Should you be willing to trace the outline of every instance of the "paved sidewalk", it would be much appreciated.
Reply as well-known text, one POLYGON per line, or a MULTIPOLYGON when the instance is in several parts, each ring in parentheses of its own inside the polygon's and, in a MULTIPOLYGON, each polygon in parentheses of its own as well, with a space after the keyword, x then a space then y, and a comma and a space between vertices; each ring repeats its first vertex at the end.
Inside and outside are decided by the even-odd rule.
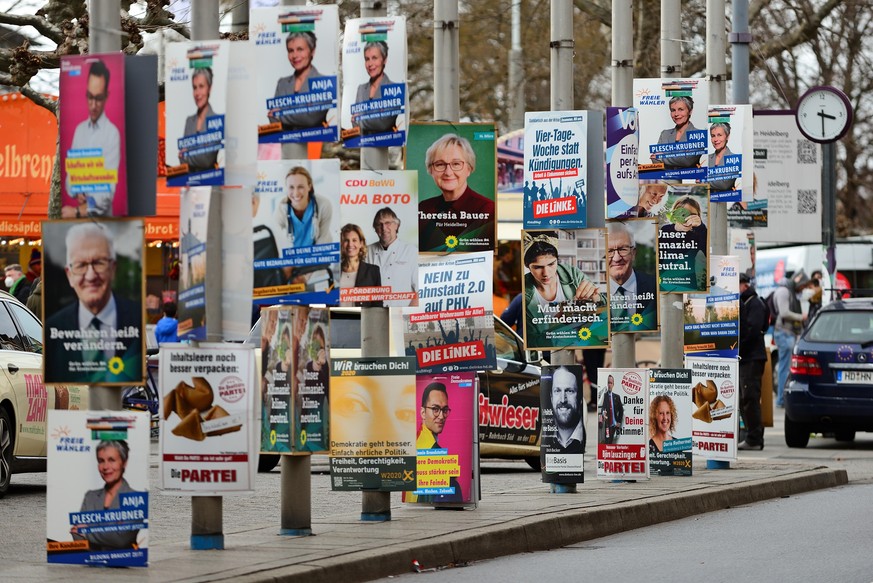
POLYGON ((454 564, 531 551, 550 549, 692 515, 848 483, 846 470, 742 459, 727 470, 704 470, 705 460, 696 459, 693 478, 655 478, 634 483, 599 482, 592 473, 595 463, 587 464, 586 479, 575 494, 550 494, 545 483, 515 491, 485 492, 478 509, 458 511, 393 505, 390 523, 361 523, 359 513, 313 520, 314 537, 280 537, 276 525, 239 532, 226 523, 225 551, 190 551, 187 546, 156 543, 150 547, 150 566, 146 569, 108 569, 40 564, 13 567, 2 572, 0 579, 19 581, 139 581, 186 582, 227 581, 242 583, 289 581, 354 583, 411 571, 414 559, 424 568, 454 564))

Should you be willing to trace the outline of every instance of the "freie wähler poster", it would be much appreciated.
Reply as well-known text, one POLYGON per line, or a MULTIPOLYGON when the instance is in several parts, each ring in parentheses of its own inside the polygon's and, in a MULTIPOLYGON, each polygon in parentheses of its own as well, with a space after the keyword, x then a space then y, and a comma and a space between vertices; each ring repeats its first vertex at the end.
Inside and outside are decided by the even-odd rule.
POLYGON ((416 357, 417 374, 430 374, 471 370, 490 370, 497 366, 492 300, 493 252, 481 252, 435 257, 423 257, 419 265, 419 307, 403 308, 405 355, 416 357))
POLYGON ((737 456, 737 435, 739 420, 738 360, 733 358, 711 358, 685 355, 685 367, 692 370, 693 432, 693 454, 702 456, 708 459, 724 461, 735 461, 737 456))
POLYGON ((637 216, 631 208, 637 205, 639 182, 638 166, 639 136, 638 114, 635 108, 608 107, 606 119, 606 192, 607 218, 623 218, 637 216))
POLYGON ((654 331, 658 329, 659 317, 659 296, 657 288, 658 279, 656 245, 657 224, 654 219, 643 220, 611 221, 607 222, 607 263, 609 275, 610 297, 610 328, 612 333, 654 331))
POLYGON ((48 467, 46 509, 47 563, 75 564, 108 567, 147 566, 149 541, 149 416, 142 412, 119 411, 51 410, 48 414, 47 459, 48 467))
POLYGON ((258 116, 258 139, 259 143, 310 142, 333 142, 338 140, 338 121, 339 19, 337 5, 318 6, 284 6, 252 9, 250 13, 252 36, 258 61, 257 98, 261 106, 258 116))
POLYGON ((583 456, 586 443, 585 428, 585 404, 583 396, 583 367, 579 365, 554 365, 543 367, 541 379, 540 410, 542 421, 542 431, 540 441, 540 456, 542 471, 542 482, 547 483, 574 484, 584 482, 583 463, 583 456))
POLYGON ((702 79, 634 79, 634 95, 633 106, 638 110, 640 131, 639 164, 639 179, 682 180, 705 180, 707 159, 707 117, 709 102, 709 83, 702 79))
POLYGON ((331 488, 338 491, 361 490, 394 491, 410 491, 416 489, 416 419, 419 415, 420 405, 416 401, 415 361, 413 357, 375 357, 371 358, 336 358, 331 360, 330 437, 331 488))
POLYGON ((340 281, 340 305, 371 307, 401 307, 418 305, 418 181, 415 171, 342 171, 341 176, 341 193, 340 198, 342 263, 340 281), (357 269, 352 269, 356 256, 358 260, 357 269))
POLYGON ((523 304, 524 323, 523 336, 526 348, 550 350, 567 347, 602 347, 608 345, 609 301, 605 255, 606 247, 606 229, 591 229, 570 230, 526 230, 522 232, 523 269, 523 304))
POLYGON ((666 209, 663 214, 665 221, 659 228, 658 241, 658 252, 659 292, 664 293, 704 293, 708 291, 710 283, 708 269, 709 233, 708 229, 709 217, 708 186, 704 185, 671 184, 668 189, 666 209))
POLYGON ((420 414, 416 419, 417 431, 416 446, 417 450, 416 491, 403 493, 404 502, 439 504, 448 503, 470 504, 474 502, 473 481, 473 427, 477 389, 477 376, 475 372, 463 372, 431 375, 416 375, 416 401, 420 406, 420 414))
POLYGON ((692 454, 692 427, 691 371, 687 369, 667 369, 655 368, 649 370, 649 458, 650 474, 660 476, 691 476, 693 471, 692 454))
POLYGON ((206 336, 205 316, 206 312, 206 283, 207 229, 211 188, 207 187, 195 187, 184 190, 180 198, 180 236, 179 257, 180 271, 177 301, 178 334, 180 339, 188 339, 205 340, 206 336))
POLYGON ((598 378, 601 383, 597 393, 598 417, 597 479, 620 480, 630 480, 649 477, 648 450, 648 371, 644 369, 605 369, 598 369, 598 378))
POLYGON ((737 257, 712 255, 710 268, 712 283, 708 294, 686 294, 683 306, 684 326, 684 353, 699 356, 734 358, 738 357, 739 327, 739 270, 737 257))
POLYGON ((708 153, 707 180, 710 186, 710 202, 735 202, 752 200, 752 183, 753 167, 752 144, 752 105, 711 105, 709 111, 709 135, 710 139, 708 153))
POLYGON ((166 145, 167 185, 172 186, 213 186, 225 184, 226 127, 225 116, 228 111, 228 74, 230 59, 230 41, 215 40, 168 43, 166 51, 166 145))
POLYGON ((166 493, 190 495, 217 495, 234 492, 251 492, 254 488, 254 476, 259 448, 259 421, 256 417, 256 399, 260 397, 256 381, 255 352, 250 345, 203 343, 196 347, 180 344, 168 344, 161 347, 159 378, 161 394, 160 461, 160 486, 166 493))
POLYGON ((404 146, 408 122, 406 21, 404 17, 373 17, 347 20, 343 37, 343 53, 342 66, 343 92, 341 102, 341 137, 345 146, 351 148, 366 147, 404 146))
POLYGON ((258 162, 258 181, 252 204, 254 249, 254 300, 256 304, 268 305, 280 302, 302 304, 322 304, 335 305, 339 303, 340 253, 340 183, 339 160, 287 160, 258 162))
POLYGON ((555 227, 568 228, 585 228, 587 224, 587 138, 588 114, 584 111, 562 111, 558 112, 525 112, 524 164, 524 227, 530 229, 555 227))
POLYGON ((119 52, 106 54, 68 55, 61 58, 60 91, 60 124, 61 184, 63 188, 61 216, 67 218, 94 216, 110 217, 127 215, 127 157, 125 145, 125 55, 119 52))

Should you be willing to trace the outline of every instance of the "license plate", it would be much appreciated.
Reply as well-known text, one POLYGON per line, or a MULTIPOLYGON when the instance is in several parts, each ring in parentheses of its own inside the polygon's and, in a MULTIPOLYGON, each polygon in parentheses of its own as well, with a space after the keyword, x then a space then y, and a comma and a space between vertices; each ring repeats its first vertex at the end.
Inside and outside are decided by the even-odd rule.
POLYGON ((837 382, 851 384, 873 384, 873 371, 865 371, 845 370, 843 371, 837 371, 837 382))

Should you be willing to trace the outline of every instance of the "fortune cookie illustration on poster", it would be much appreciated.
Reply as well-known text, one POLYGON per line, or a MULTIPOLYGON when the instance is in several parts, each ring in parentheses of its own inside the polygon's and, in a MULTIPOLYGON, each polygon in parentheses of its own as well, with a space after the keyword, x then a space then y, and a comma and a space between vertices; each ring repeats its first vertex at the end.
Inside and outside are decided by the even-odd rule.
MULTIPOLYGON (((707 380, 706 383, 698 383, 692 389, 692 399, 696 409, 692 415, 695 419, 708 423, 718 420, 730 418, 732 411, 732 407, 728 407, 719 397, 719 390, 713 380, 707 380)), ((732 384, 728 383, 731 387, 723 386, 723 393, 728 391, 732 393, 732 384)))
MULTIPOLYGON (((214 404, 215 394, 209 382, 204 377, 192 377, 192 385, 183 381, 163 397, 163 419, 169 422, 174 413, 179 420, 171 430, 174 435, 201 442, 208 437, 217 436, 241 430, 242 422, 220 405, 214 404)), ((222 389, 227 385, 243 381, 237 379, 221 381, 222 389)), ((220 394, 227 391, 220 390, 220 394)))

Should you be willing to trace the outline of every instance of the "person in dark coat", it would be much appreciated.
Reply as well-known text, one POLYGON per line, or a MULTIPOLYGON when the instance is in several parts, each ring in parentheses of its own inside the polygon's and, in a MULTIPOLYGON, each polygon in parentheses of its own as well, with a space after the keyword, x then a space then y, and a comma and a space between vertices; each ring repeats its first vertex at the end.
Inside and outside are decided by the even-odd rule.
POLYGON ((766 354, 764 342, 764 335, 768 325, 767 308, 751 284, 748 275, 740 273, 740 292, 739 372, 741 412, 747 429, 746 439, 737 445, 739 450, 762 450, 764 445, 764 429, 762 419, 760 402, 761 394, 761 382, 766 362, 766 354))

